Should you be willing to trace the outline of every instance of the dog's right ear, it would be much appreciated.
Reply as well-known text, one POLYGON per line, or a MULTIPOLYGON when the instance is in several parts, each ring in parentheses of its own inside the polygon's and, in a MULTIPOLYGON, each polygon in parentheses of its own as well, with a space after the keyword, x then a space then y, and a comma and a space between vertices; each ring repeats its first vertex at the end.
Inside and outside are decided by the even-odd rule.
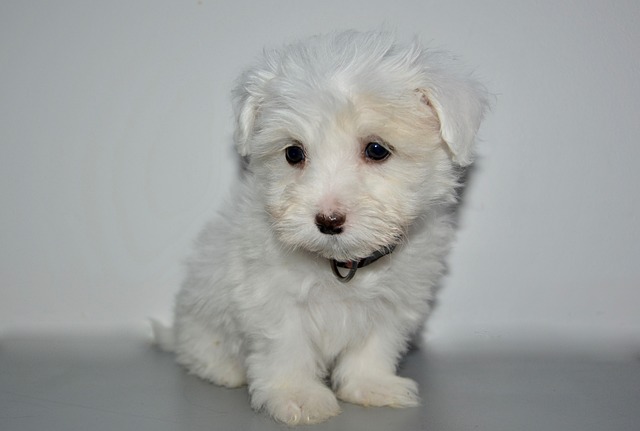
POLYGON ((450 63, 443 54, 435 54, 433 65, 427 68, 426 79, 423 87, 418 90, 422 97, 422 101, 432 109, 438 118, 440 125, 440 133, 443 140, 447 145, 455 162, 461 166, 467 166, 473 161, 473 144, 479 127, 485 113, 490 107, 489 96, 484 86, 470 77, 462 73, 450 73, 456 70, 450 70, 455 64, 450 65, 447 69, 438 65, 450 63))
POLYGON ((253 134, 254 134, 256 121, 259 114, 260 108, 265 96, 265 88, 268 81, 272 79, 273 74, 266 70, 258 68, 253 68, 243 73, 233 93, 236 126, 234 137, 236 149, 242 157, 246 157, 251 154, 250 141, 253 134))

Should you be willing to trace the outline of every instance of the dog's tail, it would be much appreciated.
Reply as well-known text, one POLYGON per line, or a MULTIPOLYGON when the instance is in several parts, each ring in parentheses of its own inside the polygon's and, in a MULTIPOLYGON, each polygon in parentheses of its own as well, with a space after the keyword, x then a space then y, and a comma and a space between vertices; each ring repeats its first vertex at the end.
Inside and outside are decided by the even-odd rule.
POLYGON ((149 319, 152 331, 153 339, 153 343, 162 350, 168 352, 175 352, 175 337, 174 328, 170 326, 167 326, 158 321, 154 319, 149 319))

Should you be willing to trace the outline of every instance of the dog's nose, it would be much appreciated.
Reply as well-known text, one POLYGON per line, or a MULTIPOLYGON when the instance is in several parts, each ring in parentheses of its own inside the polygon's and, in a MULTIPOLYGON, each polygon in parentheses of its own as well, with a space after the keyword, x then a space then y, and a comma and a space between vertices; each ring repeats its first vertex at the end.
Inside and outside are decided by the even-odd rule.
POLYGON ((335 213, 327 214, 320 213, 316 215, 315 220, 317 226, 321 233, 331 235, 340 234, 343 230, 343 226, 346 220, 346 215, 339 213, 333 212, 335 213))

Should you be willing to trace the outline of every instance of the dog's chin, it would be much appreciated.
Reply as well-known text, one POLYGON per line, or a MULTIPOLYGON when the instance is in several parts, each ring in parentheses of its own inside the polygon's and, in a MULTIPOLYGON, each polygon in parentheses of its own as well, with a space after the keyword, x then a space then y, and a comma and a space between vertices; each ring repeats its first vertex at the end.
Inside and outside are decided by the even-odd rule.
MULTIPOLYGON (((395 246, 399 241, 397 237, 392 237, 387 241, 375 241, 373 242, 355 238, 349 235, 324 235, 323 234, 310 236, 305 242, 300 240, 292 242, 284 238, 284 242, 296 249, 310 253, 329 260, 335 260, 339 262, 359 261, 368 257, 380 250, 395 246)), ((380 240, 383 238, 375 238, 380 240)))
POLYGON ((340 262, 357 261, 371 254, 367 250, 362 248, 354 249, 345 249, 344 247, 336 246, 331 247, 326 247, 306 250, 328 260, 335 260, 340 262))

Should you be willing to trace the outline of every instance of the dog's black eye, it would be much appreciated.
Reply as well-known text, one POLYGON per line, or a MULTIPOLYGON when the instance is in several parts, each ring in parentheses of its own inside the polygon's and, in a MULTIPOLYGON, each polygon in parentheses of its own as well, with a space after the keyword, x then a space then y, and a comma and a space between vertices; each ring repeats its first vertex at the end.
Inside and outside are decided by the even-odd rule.
POLYGON ((292 145, 285 149, 285 156, 288 163, 293 166, 298 165, 303 162, 304 162, 305 158, 305 154, 304 149, 300 146, 296 145, 292 145))
POLYGON ((364 153, 367 158, 373 161, 382 161, 389 157, 390 153, 388 149, 384 146, 378 142, 370 142, 366 145, 364 153))

